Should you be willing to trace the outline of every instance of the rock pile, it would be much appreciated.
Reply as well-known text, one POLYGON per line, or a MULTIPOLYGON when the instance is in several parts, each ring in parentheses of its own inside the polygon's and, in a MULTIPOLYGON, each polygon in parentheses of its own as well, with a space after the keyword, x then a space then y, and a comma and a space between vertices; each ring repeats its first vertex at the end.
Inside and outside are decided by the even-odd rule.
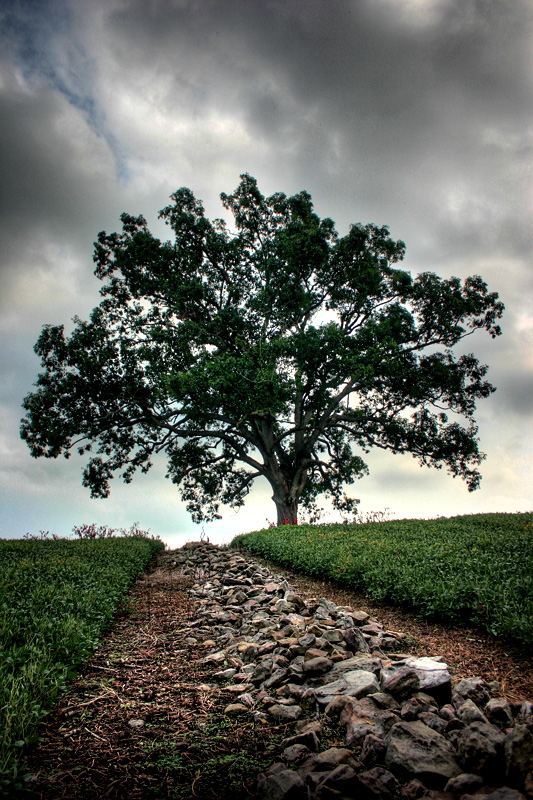
POLYGON ((219 667, 213 677, 227 698, 226 715, 250 715, 257 723, 287 723, 293 731, 284 741, 278 760, 257 778, 257 798, 280 800, 284 798, 410 800, 425 796, 437 800, 481 798, 485 800, 533 800, 533 702, 514 703, 495 695, 498 688, 475 677, 453 685, 443 658, 416 658, 397 652, 402 637, 361 611, 339 606, 325 598, 305 600, 282 578, 248 557, 204 543, 190 543, 176 553, 176 563, 194 582, 190 591, 196 602, 195 618, 190 624, 189 644, 202 644, 211 650, 202 660, 219 667), (344 737, 343 745, 322 750, 320 743, 324 719, 337 720, 344 737))

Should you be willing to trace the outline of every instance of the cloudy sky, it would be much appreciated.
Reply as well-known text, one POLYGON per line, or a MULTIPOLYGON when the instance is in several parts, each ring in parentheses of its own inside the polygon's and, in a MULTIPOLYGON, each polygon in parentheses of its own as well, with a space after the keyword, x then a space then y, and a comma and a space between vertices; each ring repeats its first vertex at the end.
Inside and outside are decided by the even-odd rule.
MULTIPOLYGON (((81 485, 81 462, 33 460, 18 435, 22 399, 31 389, 40 366, 32 348, 44 323, 68 323, 76 313, 84 318, 98 301, 99 282, 93 275, 92 244, 99 230, 118 230, 120 212, 143 213, 154 231, 164 235, 156 216, 174 190, 186 185, 203 201, 210 218, 223 215, 218 194, 234 190, 243 171, 255 176, 263 193, 310 191, 319 215, 332 217, 342 235, 353 222, 388 224, 392 236, 407 242, 406 268, 413 272, 431 270, 444 277, 480 274, 506 303, 502 337, 494 341, 480 333, 468 345, 490 367, 489 378, 499 390, 477 407, 482 449, 487 453, 481 489, 470 495, 462 481, 418 467, 413 458, 381 454, 370 456, 371 473, 354 487, 364 511, 389 509, 398 518, 531 509, 533 364, 532 217, 532 79, 533 9, 530 0, 89 0, 6 0, 1 4, 0 93, 1 112, 0 315, 0 537, 18 537, 44 529, 67 535, 75 524, 87 522, 129 527, 135 520, 173 545, 199 534, 180 503, 176 488, 164 479, 164 462, 128 486, 116 483, 108 500, 91 500, 81 485)), ((267 486, 257 485, 245 508, 204 527, 212 541, 228 541, 234 533, 260 528, 276 514, 267 486)))

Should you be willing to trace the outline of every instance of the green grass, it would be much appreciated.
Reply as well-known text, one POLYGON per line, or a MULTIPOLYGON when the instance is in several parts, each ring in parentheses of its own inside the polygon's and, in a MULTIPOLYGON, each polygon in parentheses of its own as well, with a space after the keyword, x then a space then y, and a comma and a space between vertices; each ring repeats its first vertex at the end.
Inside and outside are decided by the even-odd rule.
POLYGON ((230 546, 238 547, 304 574, 336 581, 363 593, 372 600, 396 604, 419 612, 426 617, 450 623, 468 623, 481 627, 491 634, 527 646, 533 645, 533 513, 514 514, 485 514, 428 520, 404 520, 354 525, 317 525, 285 526, 237 536, 230 546))
POLYGON ((21 781, 20 772, 24 747, 35 740, 38 723, 66 685, 93 650, 134 577, 142 571, 156 549, 163 548, 163 543, 147 538, 108 538, 91 540, 0 540, 0 794, 13 791, 21 781))

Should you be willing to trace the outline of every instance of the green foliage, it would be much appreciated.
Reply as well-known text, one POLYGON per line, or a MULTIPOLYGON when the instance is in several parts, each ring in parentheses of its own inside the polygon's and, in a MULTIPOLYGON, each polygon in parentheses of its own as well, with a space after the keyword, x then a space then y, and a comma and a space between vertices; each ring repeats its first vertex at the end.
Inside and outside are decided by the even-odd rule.
POLYGON ((173 232, 173 241, 161 241, 150 232, 144 218, 123 214, 121 233, 100 233, 94 249, 95 274, 103 282, 101 303, 66 338, 63 325, 45 325, 35 346, 42 368, 34 391, 25 398, 21 434, 34 457, 69 457, 73 450, 88 458, 82 481, 95 497, 108 497, 111 479, 118 473, 128 483, 137 469, 148 471, 156 454, 167 455, 167 477, 177 485, 194 521, 217 518, 220 504, 241 507, 257 476, 270 481, 279 522, 297 519, 298 503, 312 508, 319 494, 331 498, 335 508, 350 513, 357 502, 343 490, 368 471, 362 456, 374 447, 412 454, 420 463, 463 478, 471 491, 479 485, 481 460, 474 417, 476 402, 495 390, 485 379, 487 368, 471 354, 455 356, 451 348, 479 329, 496 338, 504 306, 480 277, 442 279, 430 272, 412 276, 398 267, 406 252, 403 241, 393 241, 386 226, 355 224, 340 238, 331 219, 317 217, 309 194, 262 196, 254 178, 245 174, 234 193, 221 195, 223 206, 234 215, 236 232, 230 232, 222 220, 207 220, 202 205, 186 187, 177 191, 160 215, 173 232))
POLYGON ((480 626, 493 635, 528 645, 533 645, 533 513, 517 514, 485 514, 428 520, 403 520, 355 525, 318 525, 286 526, 264 530, 236 537, 231 544, 302 573, 341 582, 379 602, 389 602, 419 611, 426 617, 454 623, 465 622, 480 626))
POLYGON ((155 551, 165 545, 153 540, 140 537, 68 540, 0 540, 0 794, 3 785, 12 787, 23 780, 18 776, 19 758, 24 746, 34 741, 38 724, 56 698, 93 650, 132 580, 145 566, 155 551))

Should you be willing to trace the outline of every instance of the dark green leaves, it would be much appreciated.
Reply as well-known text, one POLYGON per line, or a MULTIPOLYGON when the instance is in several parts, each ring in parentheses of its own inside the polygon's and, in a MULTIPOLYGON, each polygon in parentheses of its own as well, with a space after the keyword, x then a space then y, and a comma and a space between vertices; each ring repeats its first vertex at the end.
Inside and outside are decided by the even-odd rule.
POLYGON ((217 516, 220 503, 241 506, 256 476, 265 476, 272 486, 279 519, 295 517, 299 501, 313 502, 320 492, 345 505, 344 488, 366 471, 359 453, 376 446, 396 452, 411 452, 421 463, 448 470, 476 488, 481 460, 473 417, 476 401, 495 390, 484 378, 487 370, 472 354, 455 358, 451 348, 467 335, 482 327, 495 337, 504 307, 479 277, 444 280, 429 272, 413 278, 397 266, 404 256, 405 243, 392 240, 387 226, 355 224, 340 238, 331 219, 319 219, 308 193, 262 195, 254 178, 245 174, 234 193, 221 196, 224 207, 234 215, 236 232, 231 234, 222 220, 210 221, 189 188, 178 189, 161 215, 174 234, 166 243, 151 235, 143 216, 122 215, 121 233, 100 233, 95 248, 96 275, 103 281, 102 300, 87 323, 78 319, 69 339, 60 326, 45 326, 36 346, 43 366, 34 391, 25 398, 21 434, 35 456, 53 457, 93 449, 82 480, 95 496, 108 496, 110 479, 118 472, 128 483, 137 469, 148 470, 155 455, 166 453, 170 477, 179 487, 195 520, 217 516))

